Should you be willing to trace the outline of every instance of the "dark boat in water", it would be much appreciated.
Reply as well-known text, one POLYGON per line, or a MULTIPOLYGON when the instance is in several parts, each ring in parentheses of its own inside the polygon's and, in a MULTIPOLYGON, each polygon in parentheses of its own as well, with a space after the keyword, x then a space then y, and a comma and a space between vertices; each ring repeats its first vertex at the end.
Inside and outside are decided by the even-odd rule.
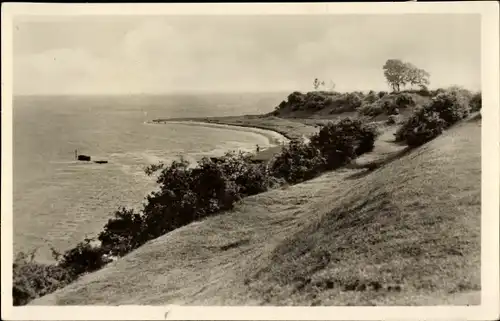
MULTIPOLYGON (((79 161, 87 161, 87 162, 91 161, 91 156, 85 155, 78 155, 78 153, 76 149, 75 152, 75 159, 79 161)), ((105 164, 109 162, 105 160, 97 160, 93 162, 97 164, 105 164)))
POLYGON ((78 155, 77 158, 77 160, 82 161, 90 161, 91 159, 91 157, 86 155, 78 155))

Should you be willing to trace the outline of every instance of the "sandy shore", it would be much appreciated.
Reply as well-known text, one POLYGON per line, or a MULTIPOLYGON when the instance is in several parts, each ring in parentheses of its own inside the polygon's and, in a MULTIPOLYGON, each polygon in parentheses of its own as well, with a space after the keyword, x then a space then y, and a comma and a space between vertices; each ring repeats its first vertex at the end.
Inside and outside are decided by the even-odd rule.
POLYGON ((155 124, 167 124, 167 123, 188 125, 195 126, 201 126, 205 127, 214 128, 228 129, 242 131, 259 134, 265 137, 269 140, 269 144, 273 146, 281 145, 284 143, 288 143, 289 139, 283 135, 275 131, 271 130, 247 126, 243 126, 211 123, 211 122, 184 120, 156 120, 148 123, 155 124))

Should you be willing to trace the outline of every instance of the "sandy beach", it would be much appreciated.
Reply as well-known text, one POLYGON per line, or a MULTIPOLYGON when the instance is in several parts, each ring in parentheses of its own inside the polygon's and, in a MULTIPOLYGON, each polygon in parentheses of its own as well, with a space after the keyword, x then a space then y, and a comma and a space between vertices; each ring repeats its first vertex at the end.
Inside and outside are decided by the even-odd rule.
POLYGON ((258 134, 266 137, 269 141, 270 147, 277 146, 288 143, 290 140, 282 134, 272 130, 264 129, 248 126, 238 125, 218 124, 209 122, 189 120, 155 120, 147 123, 154 124, 180 124, 194 126, 198 126, 215 128, 228 129, 248 132, 258 134))

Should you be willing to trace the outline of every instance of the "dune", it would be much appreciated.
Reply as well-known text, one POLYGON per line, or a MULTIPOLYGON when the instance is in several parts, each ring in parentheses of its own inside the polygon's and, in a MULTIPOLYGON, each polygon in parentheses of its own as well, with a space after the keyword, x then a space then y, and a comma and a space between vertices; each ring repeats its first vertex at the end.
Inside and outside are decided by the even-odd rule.
MULTIPOLYGON (((327 173, 313 180, 246 198, 236 205, 234 210, 187 225, 150 242, 97 272, 83 276, 72 284, 49 295, 32 301, 31 305, 248 305, 400 305, 479 304, 480 282, 481 160, 481 129, 479 120, 458 125, 434 140, 408 153, 403 153, 374 170, 342 169, 327 173)), ((387 152, 386 141, 370 153, 387 152)))

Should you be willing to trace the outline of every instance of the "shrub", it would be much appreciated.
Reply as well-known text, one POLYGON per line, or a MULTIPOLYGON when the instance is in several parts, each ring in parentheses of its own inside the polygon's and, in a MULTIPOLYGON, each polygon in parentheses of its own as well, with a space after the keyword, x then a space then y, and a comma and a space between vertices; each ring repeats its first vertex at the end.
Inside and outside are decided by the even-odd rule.
POLYGON ((376 103, 363 105, 358 111, 360 115, 374 117, 384 113, 384 110, 381 102, 377 101, 376 103))
POLYGON ((296 92, 291 93, 288 97, 288 103, 293 104, 295 104, 300 105, 305 99, 304 95, 301 93, 296 91, 296 92))
POLYGON ((272 175, 277 178, 283 178, 286 182, 294 184, 312 178, 316 176, 325 169, 325 160, 318 149, 301 141, 295 140, 288 145, 284 147, 280 154, 274 157, 272 161, 270 170, 272 175))
POLYGON ((439 113, 426 108, 422 108, 408 119, 406 123, 396 132, 396 141, 405 141, 409 147, 417 147, 427 142, 440 135, 445 128, 446 123, 443 119, 439 117, 439 113))
POLYGON ((129 209, 123 208, 115 212, 114 218, 109 219, 103 230, 99 235, 98 238, 105 253, 114 256, 122 256, 143 244, 147 241, 143 235, 144 223, 141 215, 129 209))
POLYGON ((101 268, 111 261, 106 258, 104 249, 99 246, 90 243, 94 240, 86 238, 83 242, 78 243, 77 246, 65 252, 59 264, 59 266, 69 272, 75 277, 81 275, 81 274, 95 271, 101 268))
POLYGON ((362 102, 362 92, 361 94, 357 92, 352 92, 354 93, 347 93, 343 95, 339 98, 339 103, 343 105, 343 110, 348 111, 354 111, 359 107, 361 106, 362 102))
POLYGON ((142 239, 152 239, 193 221, 226 210, 231 209, 235 202, 245 196, 256 194, 265 191, 274 184, 265 165, 252 163, 250 157, 241 153, 229 153, 219 158, 203 158, 195 168, 189 168, 187 162, 182 161, 173 163, 162 171, 157 181, 160 185, 160 190, 152 193, 147 198, 147 202, 144 208, 144 232, 146 236, 142 239))
POLYGON ((433 95, 432 94, 426 86, 423 86, 416 92, 420 95, 425 97, 429 97, 433 95))
POLYGON ((386 96, 380 103, 381 109, 384 114, 389 115, 399 114, 399 109, 397 104, 396 103, 394 98, 390 96, 386 96))
POLYGON ((320 150, 327 163, 327 168, 334 169, 344 165, 356 157, 373 149, 377 133, 374 127, 365 125, 361 121, 349 118, 346 118, 335 123, 330 123, 325 126, 315 135, 311 139, 311 145, 320 150))
POLYGON ((482 97, 481 92, 480 92, 473 94, 470 100, 470 108, 472 112, 476 112, 482 109, 482 97))
POLYGON ((385 91, 381 91, 379 92, 378 93, 378 97, 381 98, 387 95, 388 93, 385 91))
POLYGON ((282 101, 279 105, 275 107, 275 112, 278 111, 278 112, 283 109, 287 106, 287 102, 286 101, 282 101))
POLYGON ((460 91, 450 91, 439 94, 433 98, 428 108, 433 111, 437 112, 440 118, 444 120, 446 124, 446 128, 454 124, 460 120, 468 116, 470 111, 469 103, 469 99, 465 93, 460 91))
POLYGON ((433 98, 429 104, 421 108, 417 109, 414 113, 395 134, 397 141, 405 141, 408 145, 413 147, 421 145, 431 140, 439 135, 447 128, 459 121, 465 118, 469 115, 469 96, 468 92, 456 88, 452 88, 447 91, 438 94, 433 98))
POLYGON ((416 104, 415 100, 411 94, 405 93, 400 93, 395 96, 395 105, 398 106, 396 107, 401 109, 406 108, 411 106, 415 106, 416 104))
POLYGON ((13 289, 12 287, 13 303, 15 306, 24 305, 34 299, 52 292, 68 284, 73 280, 72 275, 68 273, 68 271, 54 264, 45 264, 37 263, 32 259, 28 259, 27 255, 21 252, 16 257, 13 264, 13 289))
POLYGON ((437 88, 439 89, 431 90, 430 91, 430 96, 433 97, 437 96, 439 94, 444 93, 447 91, 443 88, 437 88))
POLYGON ((364 102, 368 104, 372 104, 378 100, 379 98, 379 97, 375 92, 371 90, 365 97, 364 100, 364 102))

